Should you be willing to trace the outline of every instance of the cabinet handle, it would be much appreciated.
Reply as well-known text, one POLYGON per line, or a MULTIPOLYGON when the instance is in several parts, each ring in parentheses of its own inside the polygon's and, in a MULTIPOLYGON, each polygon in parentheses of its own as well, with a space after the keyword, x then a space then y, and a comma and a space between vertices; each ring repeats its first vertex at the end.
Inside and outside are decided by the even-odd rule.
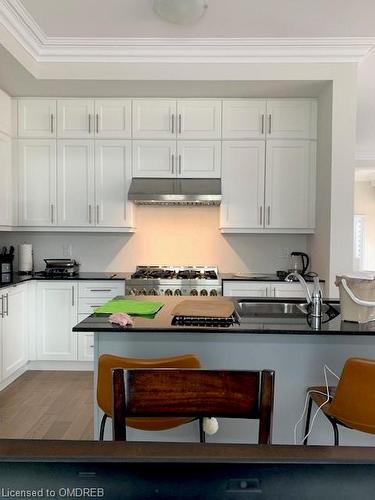
POLYGON ((90 135, 91 131, 91 114, 89 114, 88 117, 88 132, 90 135))
POLYGON ((55 205, 51 204, 51 224, 55 223, 54 222, 54 206, 55 205))
POLYGON ((99 115, 97 112, 96 117, 96 132, 98 135, 99 131, 99 115))
POLYGON ((263 224, 263 208, 264 207, 260 206, 260 219, 259 223, 260 221, 260 226, 264 225, 263 224))
POLYGON ((174 134, 175 130, 174 132, 175 126, 175 116, 173 113, 171 116, 171 133, 174 134))
POLYGON ((262 113, 261 122, 261 133, 263 136, 264 132, 265 116, 264 114, 263 114, 262 113))
POLYGON ((179 134, 183 133, 182 132, 182 116, 180 113, 178 117, 179 123, 179 134))
POLYGON ((4 311, 4 315, 9 316, 9 300, 8 293, 6 293, 5 296, 5 301, 6 307, 4 311))
POLYGON ((270 225, 271 221, 271 207, 269 206, 267 207, 268 217, 268 225, 270 225))
MULTIPOLYGON (((110 292, 113 290, 111 289, 90 289, 90 292, 110 292)), ((97 305, 96 307, 98 307, 97 305)))
POLYGON ((50 118, 51 130, 52 135, 54 132, 54 116, 55 115, 51 114, 50 118))
POLYGON ((268 131, 270 135, 272 131, 272 116, 273 115, 269 114, 269 129, 268 131))
POLYGON ((1 310, 0 314, 1 318, 4 318, 4 295, 1 295, 1 310))
POLYGON ((99 204, 97 204, 96 209, 96 220, 97 224, 99 223, 99 219, 100 213, 99 204))
POLYGON ((91 204, 88 206, 89 210, 89 224, 93 223, 92 222, 92 208, 91 204))
POLYGON ((174 174, 174 162, 175 162, 174 158, 174 154, 171 155, 172 169, 172 174, 174 174))
POLYGON ((75 293, 74 286, 72 286, 72 306, 76 305, 75 304, 75 293))
POLYGON ((182 170, 182 158, 180 153, 178 158, 179 164, 179 173, 181 176, 182 170))

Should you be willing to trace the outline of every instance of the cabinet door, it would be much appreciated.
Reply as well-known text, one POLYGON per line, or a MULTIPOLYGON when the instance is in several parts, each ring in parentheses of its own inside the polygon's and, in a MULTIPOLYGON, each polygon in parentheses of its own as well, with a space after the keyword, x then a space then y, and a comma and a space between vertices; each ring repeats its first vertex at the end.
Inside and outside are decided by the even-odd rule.
POLYGON ((314 227, 315 199, 315 162, 315 143, 311 141, 295 141, 285 140, 283 141, 268 141, 266 159, 266 194, 265 198, 266 216, 266 228, 302 229, 314 227))
POLYGON ((220 227, 231 229, 262 228, 264 220, 264 187, 265 165, 265 145, 264 141, 229 141, 223 143, 222 178, 222 189, 221 218, 220 227))
POLYGON ((93 138, 95 133, 94 114, 94 101, 87 99, 73 99, 71 100, 61 100, 57 101, 58 120, 57 135, 60 138, 93 138))
POLYGON ((266 297, 270 295, 270 289, 269 284, 264 282, 236 281, 224 281, 223 286, 223 296, 252 297, 266 297))
POLYGON ((131 204, 127 202, 127 195, 131 179, 131 141, 104 140, 95 142, 95 213, 96 225, 106 227, 130 227, 132 223, 131 204))
POLYGON ((177 141, 177 174, 179 177, 192 178, 220 178, 221 172, 221 141, 177 141))
POLYGON ((37 283, 37 358, 40 360, 77 360, 77 338, 72 329, 77 323, 77 284, 71 282, 67 283, 59 282, 48 282, 44 283, 37 283))
POLYGON ((19 156, 18 160, 19 166, 19 224, 22 226, 52 226, 56 225, 56 140, 19 140, 19 156))
POLYGON ((27 292, 27 287, 22 286, 13 287, 4 292, 4 305, 5 313, 3 321, 2 338, 2 378, 5 379, 14 373, 18 369, 27 363, 28 359, 28 340, 27 331, 28 327, 27 292))
POLYGON ((274 139, 316 139, 317 135, 317 104, 315 99, 271 99, 267 101, 267 125, 266 132, 268 137, 274 139))
MULTIPOLYGON (((94 361, 94 332, 78 332, 78 361, 94 361)), ((83 315, 79 315, 79 321, 85 319, 83 315)))
POLYGON ((179 138, 186 139, 217 139, 221 138, 221 101, 217 100, 204 99, 200 100, 188 100, 179 100, 177 103, 177 134, 179 138))
POLYGON ((58 141, 58 221, 60 226, 77 226, 82 227, 94 225, 95 221, 94 190, 94 145, 93 141, 63 140, 65 141, 58 141))
POLYGON ((11 167, 12 169, 11 160, 11 141, 10 137, 0 132, 0 177, 1 181, 0 194, 0 226, 8 226, 12 225, 12 174, 11 167))
POLYGON ((238 100, 223 100, 223 118, 222 133, 223 139, 260 139, 265 137, 265 129, 266 101, 262 99, 242 99, 238 100))
POLYGON ((56 100, 40 99, 20 99, 18 102, 18 136, 21 138, 49 138, 56 137, 56 100))
POLYGON ((177 169, 176 148, 176 141, 133 141, 133 177, 153 177, 157 178, 164 177, 175 177, 177 169))
POLYGON ((102 100, 95 100, 95 132, 96 138, 122 139, 131 138, 131 99, 104 99, 102 100))
POLYGON ((176 100, 171 100, 154 99, 150 100, 133 100, 133 115, 132 126, 133 138, 156 139, 169 139, 176 136, 176 100))
MULTIPOLYGON (((301 284, 299 283, 275 283, 277 284, 271 283, 271 293, 273 297, 298 298, 303 298, 306 302, 306 296, 301 284)), ((313 288, 313 284, 307 284, 308 288, 311 294, 313 288)))

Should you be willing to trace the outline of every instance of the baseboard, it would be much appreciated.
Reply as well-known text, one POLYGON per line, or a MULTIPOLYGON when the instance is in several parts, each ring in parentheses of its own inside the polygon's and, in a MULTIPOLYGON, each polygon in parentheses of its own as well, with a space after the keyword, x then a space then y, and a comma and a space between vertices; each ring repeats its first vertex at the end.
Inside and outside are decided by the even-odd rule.
POLYGON ((0 391, 1 391, 6 388, 6 387, 12 383, 18 378, 25 372, 26 372, 28 368, 27 366, 29 365, 26 364, 20 368, 5 380, 0 383, 0 391))
POLYGON ((29 361, 26 366, 26 370, 41 370, 64 371, 93 371, 94 366, 93 362, 75 361, 42 361, 29 361))

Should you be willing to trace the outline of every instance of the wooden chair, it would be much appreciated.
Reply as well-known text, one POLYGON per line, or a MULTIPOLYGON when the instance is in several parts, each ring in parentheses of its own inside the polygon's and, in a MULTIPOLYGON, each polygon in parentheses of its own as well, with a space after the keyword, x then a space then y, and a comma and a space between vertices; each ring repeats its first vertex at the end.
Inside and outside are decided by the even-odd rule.
MULTIPOLYGON (((201 364, 199 358, 194 354, 186 354, 177 356, 160 358, 146 359, 122 357, 106 354, 99 356, 98 365, 97 392, 97 404, 104 413, 101 422, 99 439, 103 440, 106 421, 108 417, 112 418, 112 370, 115 368, 178 368, 200 368, 201 364)), ((192 421, 192 418, 171 418, 157 417, 155 418, 139 418, 135 419, 131 418, 127 420, 127 425, 134 428, 142 430, 164 430, 176 427, 192 421)))
POLYGON ((131 418, 142 417, 168 417, 173 416, 187 418, 198 417, 202 419, 206 417, 259 419, 258 444, 271 444, 271 437, 274 384, 274 372, 266 370, 258 371, 199 370, 179 369, 127 370, 113 369, 113 440, 126 440, 126 428, 123 423, 131 418))
MULTIPOLYGON (((331 386, 329 389, 331 396, 329 402, 324 405, 321 409, 323 413, 332 425, 334 434, 334 446, 339 445, 339 432, 338 425, 368 433, 375 434, 375 360, 359 358, 349 358, 346 362, 343 369, 341 377, 336 388, 331 386)), ((305 429, 305 436, 309 433, 312 403, 315 402, 319 407, 327 399, 324 395, 312 392, 309 396, 309 401, 305 429)), ((318 391, 326 393, 326 387, 310 387, 307 391, 318 391)), ((308 444, 308 438, 305 437, 304 444, 308 444)))

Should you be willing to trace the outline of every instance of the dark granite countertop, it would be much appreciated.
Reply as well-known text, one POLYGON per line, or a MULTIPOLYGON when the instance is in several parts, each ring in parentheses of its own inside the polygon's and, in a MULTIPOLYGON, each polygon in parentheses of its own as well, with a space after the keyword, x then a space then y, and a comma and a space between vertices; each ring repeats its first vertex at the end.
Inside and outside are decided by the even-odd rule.
POLYGON ((99 272, 82 272, 72 277, 50 278, 43 275, 36 273, 29 275, 23 275, 16 273, 13 274, 12 282, 6 283, 0 283, 0 288, 4 288, 15 285, 20 284, 27 281, 35 280, 46 281, 50 280, 57 281, 73 281, 90 280, 94 281, 105 280, 125 280, 130 279, 131 273, 99 272))
MULTIPOLYGON (((375 322, 362 324, 343 322, 339 313, 339 304, 338 300, 324 300, 334 308, 338 308, 334 313, 338 315, 329 321, 322 323, 319 330, 312 329, 307 320, 307 316, 285 319, 281 318, 259 317, 244 320, 227 327, 208 327, 176 326, 171 324, 172 318, 172 309, 180 302, 185 299, 178 297, 154 297, 153 301, 162 302, 165 306, 152 318, 134 317, 134 326, 126 328, 111 324, 108 320, 108 314, 93 314, 74 327, 73 331, 118 333, 147 332, 180 332, 225 333, 248 334, 280 334, 320 336, 325 335, 356 335, 375 336, 375 322)), ((272 299, 246 298, 247 301, 256 302, 284 302, 286 299, 272 299)), ((218 297, 189 297, 189 300, 228 300, 228 298, 218 297)), ((132 297, 132 300, 150 300, 150 297, 132 297)), ((300 303, 302 299, 288 299, 288 302, 300 303)), ((231 299, 235 302, 242 299, 231 299)))
MULTIPOLYGON (((270 282, 285 282, 285 280, 279 278, 276 274, 258 273, 254 273, 248 272, 250 273, 219 273, 219 276, 222 282, 225 281, 260 281, 265 282, 263 281, 270 282)), ((306 282, 313 282, 313 278, 308 276, 305 277, 306 282)), ((324 283, 326 281, 323 279, 319 279, 319 281, 324 283)))

